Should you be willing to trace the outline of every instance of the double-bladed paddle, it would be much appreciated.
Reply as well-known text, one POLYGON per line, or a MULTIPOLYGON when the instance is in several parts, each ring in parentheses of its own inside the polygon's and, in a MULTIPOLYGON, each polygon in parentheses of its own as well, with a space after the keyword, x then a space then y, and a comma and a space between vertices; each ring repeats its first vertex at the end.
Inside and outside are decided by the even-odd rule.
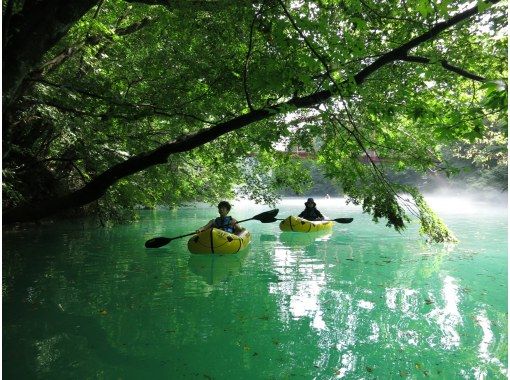
MULTIPOLYGON (((164 237, 159 237, 153 238, 145 242, 145 248, 158 248, 163 246, 169 243, 173 240, 192 235, 196 234, 196 232, 192 232, 187 234, 175 237, 170 238, 164 237)), ((279 211, 278 209, 272 209, 274 210, 267 211, 254 216, 251 218, 236 222, 239 223, 251 220, 257 220, 263 223, 271 223, 277 220, 275 217, 279 211)))
MULTIPOLYGON (((334 221, 338 223, 347 224, 352 222, 353 220, 353 218, 337 218, 335 219, 316 220, 319 221, 334 221)), ((284 219, 276 219, 275 217, 275 220, 286 220, 284 219)))
MULTIPOLYGON (((353 220, 353 218, 337 218, 335 219, 331 219, 331 220, 336 222, 339 223, 347 224, 352 222, 353 220)), ((328 221, 330 220, 326 220, 324 221, 328 221)))

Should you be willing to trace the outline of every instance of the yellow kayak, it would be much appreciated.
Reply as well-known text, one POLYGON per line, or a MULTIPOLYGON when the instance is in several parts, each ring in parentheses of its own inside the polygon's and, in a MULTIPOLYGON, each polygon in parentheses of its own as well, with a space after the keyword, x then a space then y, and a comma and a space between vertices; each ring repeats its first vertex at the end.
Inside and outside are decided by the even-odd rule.
POLYGON ((283 231, 304 232, 304 233, 321 231, 328 230, 332 228, 334 223, 333 221, 311 221, 298 217, 290 216, 279 223, 280 229, 283 231))
POLYGON ((238 235, 226 232, 220 229, 211 228, 192 236, 188 242, 188 249, 191 253, 198 254, 234 254, 242 250, 248 246, 251 240, 251 236, 249 231, 245 230, 238 235))

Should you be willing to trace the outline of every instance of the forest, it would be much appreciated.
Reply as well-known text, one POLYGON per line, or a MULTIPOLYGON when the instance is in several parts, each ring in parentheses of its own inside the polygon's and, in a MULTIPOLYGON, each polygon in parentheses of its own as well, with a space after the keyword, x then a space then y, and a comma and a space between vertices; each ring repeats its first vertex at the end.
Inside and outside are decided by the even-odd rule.
POLYGON ((437 243, 456 239, 426 202, 415 181, 401 180, 406 174, 456 176, 468 167, 485 178, 479 185, 505 189, 507 181, 507 2, 496 0, 483 1, 307 0, 189 0, 4 0, 3 5, 3 151, 2 186, 4 226, 53 218, 95 215, 102 221, 133 219, 136 207, 173 207, 196 201, 210 202, 241 196, 266 204, 274 204, 285 188, 300 195, 309 190, 318 169, 348 200, 394 229, 403 230, 413 217, 419 219, 422 233, 437 243), (308 157, 304 160, 294 153, 297 148, 308 157))

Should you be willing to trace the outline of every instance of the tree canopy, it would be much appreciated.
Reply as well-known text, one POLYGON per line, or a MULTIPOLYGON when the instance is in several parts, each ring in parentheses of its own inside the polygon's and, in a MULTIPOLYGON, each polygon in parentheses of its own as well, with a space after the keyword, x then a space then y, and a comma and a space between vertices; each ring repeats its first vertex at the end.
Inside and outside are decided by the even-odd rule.
POLYGON ((260 202, 274 203, 278 189, 288 187, 301 192, 311 181, 303 164, 281 147, 299 146, 317 161, 327 176, 338 183, 352 202, 400 231, 413 213, 421 222, 423 232, 436 241, 453 241, 454 237, 428 206, 417 189, 388 180, 387 171, 455 171, 441 154, 441 146, 476 143, 494 132, 506 139, 507 60, 506 3, 498 0, 471 2, 464 1, 324 0, 308 1, 282 0, 241 1, 211 0, 176 1, 158 0, 8 0, 4 2, 3 109, 3 222, 8 223, 36 220, 61 212, 86 208, 94 212, 113 213, 136 206, 175 205, 194 200, 211 201, 241 193, 260 202), (370 151, 377 151, 377 162, 371 158, 370 151))

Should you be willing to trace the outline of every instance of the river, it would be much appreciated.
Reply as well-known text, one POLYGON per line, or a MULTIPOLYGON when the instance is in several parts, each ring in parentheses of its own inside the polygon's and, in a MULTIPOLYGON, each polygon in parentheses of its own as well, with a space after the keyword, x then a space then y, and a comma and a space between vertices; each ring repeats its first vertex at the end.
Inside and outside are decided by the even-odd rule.
MULTIPOLYGON (((3 232, 3 374, 6 379, 331 379, 437 378, 442 379, 505 379, 507 374, 508 318, 507 203, 492 204, 457 198, 429 199, 434 208, 460 240, 457 245, 429 244, 420 236, 415 222, 402 234, 372 221, 361 209, 336 199, 316 199, 317 207, 331 218, 354 217, 351 224, 336 224, 330 233, 312 235, 281 232, 277 223, 264 224, 254 220, 243 223, 253 236, 250 248, 233 256, 198 256, 187 252, 187 238, 177 239, 158 249, 144 249, 144 241, 156 236, 173 237, 192 232, 218 213, 213 206, 195 205, 174 210, 141 211, 139 222, 105 229, 89 222, 59 222, 34 228, 12 230, 3 232)), ((230 214, 243 220, 271 208, 238 200, 230 214)), ((303 199, 288 199, 278 204, 280 218, 302 211, 303 199)))

